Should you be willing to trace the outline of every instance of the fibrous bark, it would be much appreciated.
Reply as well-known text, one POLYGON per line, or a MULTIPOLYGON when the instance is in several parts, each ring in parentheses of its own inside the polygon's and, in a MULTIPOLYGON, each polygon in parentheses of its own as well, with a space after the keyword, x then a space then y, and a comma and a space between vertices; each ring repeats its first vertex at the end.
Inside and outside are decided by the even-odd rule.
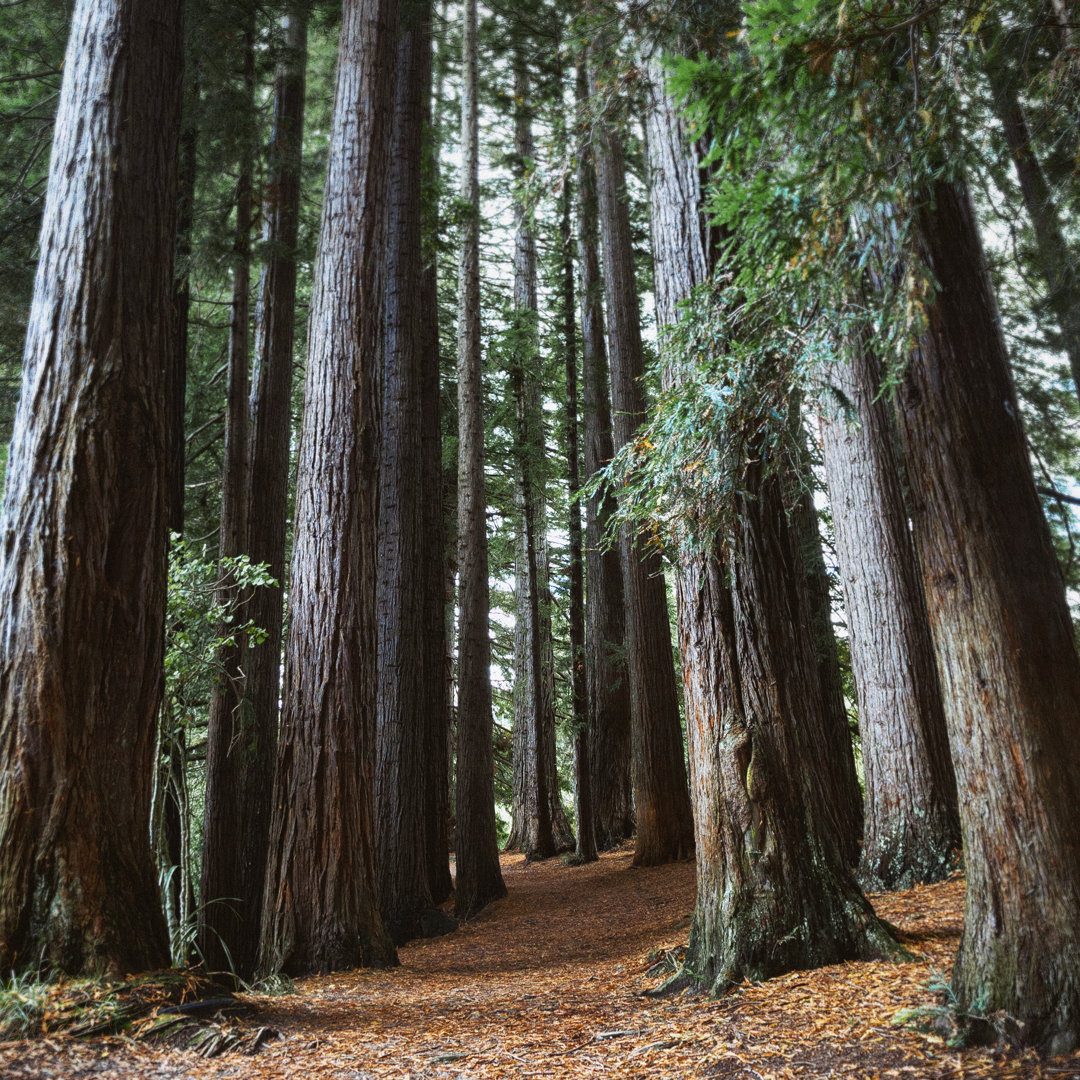
MULTIPOLYGON (((438 199, 427 199, 421 284, 421 377, 422 541, 424 548, 421 564, 425 578, 422 620, 426 653, 421 676, 425 684, 424 721, 425 725, 424 784, 428 885, 433 903, 440 904, 454 892, 449 865, 450 835, 450 785, 452 750, 450 737, 449 644, 453 605, 452 577, 448 604, 445 566, 447 555, 442 442, 441 361, 438 315, 437 239, 439 234, 438 199)), ((433 186, 437 183, 438 165, 437 136, 433 126, 434 98, 430 75, 425 87, 427 120, 424 179, 433 186)))
POLYGON ((462 166, 461 201, 471 209, 464 224, 458 286, 458 390, 459 438, 458 519, 459 545, 458 724, 456 803, 457 816, 455 910, 460 917, 470 917, 507 892, 500 870, 494 804, 490 667, 488 561, 484 467, 484 413, 480 324, 477 54, 476 0, 465 0, 463 7, 462 166))
MULTIPOLYGON (((634 865, 650 865, 688 856, 693 851, 693 830, 670 634, 665 582, 659 553, 648 551, 641 535, 624 528, 620 541, 626 611, 626 634, 631 706, 632 770, 637 829, 634 865)), ((594 142, 605 271, 615 450, 630 442, 645 416, 645 397, 640 381, 645 369, 625 185, 623 150, 616 130, 602 125, 594 142)))
MULTIPOLYGON (((760 979, 795 968, 812 967, 845 959, 888 956, 899 950, 853 882, 837 830, 831 824, 817 746, 831 719, 811 628, 812 610, 798 526, 789 515, 783 489, 794 464, 778 461, 767 472, 759 453, 745 466, 731 535, 709 552, 681 554, 677 588, 696 837, 698 890, 686 970, 705 986, 719 990, 743 978, 760 979)), ((678 318, 677 304, 709 279, 711 252, 702 214, 698 160, 674 105, 662 90, 663 74, 655 71, 648 130, 658 320, 665 326, 678 318)), ((670 356, 666 378, 674 385, 681 379, 680 357, 670 356)))
POLYGON ((160 694, 166 583, 166 457, 165 378, 173 363, 173 263, 182 54, 181 3, 159 0, 79 0, 74 9, 55 129, 37 271, 0 530, 3 536, 0 605, 0 964, 6 970, 41 961, 70 973, 128 972, 161 966, 169 957, 149 834, 155 719, 160 694))
MULTIPOLYGON (((614 847, 634 834, 633 794, 630 767, 630 694, 625 645, 625 612, 619 548, 606 542, 607 527, 616 506, 607 489, 590 495, 585 501, 587 726, 589 733, 589 769, 593 798, 593 819, 598 848, 614 847)), ((583 463, 586 477, 591 477, 613 457, 611 414, 599 256, 599 233, 596 185, 591 144, 583 143, 578 157, 579 253, 582 336, 583 428, 583 463)), ((589 97, 585 67, 578 66, 576 92, 580 105, 589 97)))
POLYGON ((375 468, 378 331, 381 302, 375 268, 384 260, 383 235, 397 5, 395 0, 346 0, 343 11, 329 161, 311 315, 290 586, 284 691, 263 914, 260 970, 298 973, 394 962, 395 954, 378 912, 374 867, 375 647, 375 468))
POLYGON ((1080 701, 1080 666, 1061 576, 1035 487, 992 288, 987 275, 971 200, 962 184, 936 183, 917 219, 923 258, 939 286, 920 347, 912 354, 898 397, 898 423, 913 500, 912 518, 957 782, 967 881, 964 929, 951 983, 961 1008, 1004 1012, 1020 1024, 1023 1038, 1059 1052, 1075 1045, 1080 1034, 1080 838, 1074 813, 1080 799, 1080 754, 1073 723, 1080 701))
POLYGON ((852 410, 850 417, 838 408, 822 418, 821 431, 837 558, 843 588, 852 667, 856 688, 865 785, 865 822, 858 876, 867 889, 902 889, 939 880, 949 872, 960 841, 955 783, 930 632, 904 498, 893 429, 886 402, 878 397, 881 379, 876 358, 867 347, 856 344, 849 364, 831 366, 826 376, 852 410))
MULTIPOLYGON (((851 731, 844 701, 836 638, 833 627, 831 590, 813 494, 799 476, 794 478, 798 486, 791 515, 802 559, 808 607, 808 624, 823 699, 821 717, 825 725, 811 745, 817 754, 818 781, 823 790, 829 825, 836 830, 841 848, 851 866, 858 864, 863 827, 863 801, 855 765, 851 731)), ((809 461, 801 465, 802 475, 810 473, 809 461)), ((800 438, 806 438, 799 421, 800 438)))
POLYGON ((246 612, 266 636, 261 642, 249 644, 246 655, 246 696, 251 728, 241 790, 247 831, 239 874, 247 901, 240 947, 233 947, 239 974, 256 965, 267 853, 280 694, 283 589, 284 585, 297 272, 296 250, 299 217, 307 32, 306 15, 300 10, 283 18, 284 50, 275 75, 274 119, 267 190, 264 205, 264 239, 269 253, 262 271, 256 315, 254 361, 249 413, 248 553, 253 563, 267 565, 276 585, 253 588, 246 612))
MULTIPOLYGON (((199 947, 209 971, 233 970, 242 977, 251 977, 256 959, 272 763, 272 742, 257 728, 246 691, 246 638, 234 635, 218 652, 218 674, 210 704, 207 738, 199 947)), ((250 285, 254 150, 255 33, 253 12, 241 33, 243 122, 240 140, 232 264, 233 283, 228 342, 228 371, 219 555, 223 560, 245 554, 248 546, 250 285)), ((222 568, 219 572, 223 602, 239 602, 236 579, 222 568)), ((229 631, 223 624, 218 631, 223 638, 229 631)))
POLYGON ((565 431, 567 459, 569 578, 569 627, 571 662, 571 695, 575 786, 574 790, 577 837, 576 856, 585 862, 598 859, 589 760, 590 743, 587 712, 587 687, 585 641, 584 570, 583 535, 579 494, 581 486, 580 468, 576 315, 572 221, 573 188, 567 177, 560 197, 561 213, 559 236, 562 256, 562 291, 563 347, 565 351, 565 431))
POLYGON ((538 363, 537 256, 527 189, 534 156, 529 80, 525 59, 519 53, 515 58, 515 172, 519 189, 515 207, 514 300, 515 319, 511 376, 515 410, 516 499, 519 519, 515 597, 515 654, 512 823, 507 847, 520 850, 529 858, 548 858, 558 849, 553 829, 556 817, 564 818, 559 802, 554 753, 555 730, 553 669, 546 533, 546 439, 538 363))
POLYGON ((421 914, 432 905, 428 876, 425 799, 416 797, 428 780, 426 717, 429 662, 441 672, 441 656, 428 658, 423 624, 426 577, 419 569, 425 559, 422 444, 424 344, 420 320, 435 317, 421 309, 421 189, 423 152, 424 88, 430 77, 430 18, 426 5, 408 4, 403 12, 398 37, 390 161, 383 327, 382 420, 379 484, 377 761, 376 765, 376 861, 379 902, 385 926, 397 945, 421 935, 421 914))

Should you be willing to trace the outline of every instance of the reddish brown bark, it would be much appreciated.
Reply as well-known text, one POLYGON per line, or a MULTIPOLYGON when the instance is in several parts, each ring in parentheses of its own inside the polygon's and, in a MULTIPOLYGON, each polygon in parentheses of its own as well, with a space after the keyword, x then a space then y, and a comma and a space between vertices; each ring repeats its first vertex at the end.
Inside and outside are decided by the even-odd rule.
MULTIPOLYGON (((247 642, 241 635, 222 647, 218 656, 219 672, 210 705, 207 739, 199 947, 209 971, 228 971, 247 977, 253 973, 257 951, 272 755, 256 725, 246 690, 247 642)), ((241 125, 232 266, 233 282, 228 345, 228 368, 220 541, 221 559, 245 555, 248 547, 248 432, 251 236, 253 205, 255 82, 255 27, 252 13, 240 36, 244 111, 241 125)), ((222 598, 227 602, 239 599, 233 576, 221 570, 222 598)))
POLYGON ((865 888, 901 889, 943 878, 960 843, 955 784, 931 637, 901 482, 893 428, 885 401, 879 397, 881 379, 876 358, 868 349, 857 349, 849 364, 832 366, 826 376, 854 411, 850 417, 838 408, 822 419, 821 429, 838 565, 843 585, 852 667, 856 685, 865 785, 865 823, 859 873, 865 888))
POLYGON ((476 0, 466 0, 463 7, 462 170, 461 198, 472 212, 464 223, 458 285, 458 403, 459 425, 458 518, 459 601, 456 811, 457 815, 455 909, 459 916, 468 918, 506 893, 499 864, 494 804, 489 628, 488 555, 484 469, 484 411, 480 327, 478 128, 478 77, 476 0))
POLYGON ((939 287, 921 346, 913 353, 898 397, 898 422, 913 499, 912 517, 956 774, 967 879, 965 925, 951 984, 961 1007, 1003 1011, 1020 1025, 1022 1037, 1057 1052, 1076 1045, 1080 1031, 1080 838, 1074 814, 1080 798, 1080 749, 1073 728, 1080 697, 1080 665, 1061 576, 1035 488, 993 292, 985 267, 976 220, 965 187, 942 181, 935 185, 917 220, 923 256, 939 287))
MULTIPOLYGON (((647 550, 643 537, 624 531, 620 543, 626 611, 626 632, 631 706, 632 768, 636 822, 635 865, 648 865, 688 856, 693 851, 693 830, 662 563, 659 554, 647 550)), ((617 132, 605 125, 594 144, 604 257, 615 450, 630 442, 645 416, 645 397, 640 381, 645 369, 625 185, 623 151, 617 132)))
POLYGON ((395 954, 378 913, 374 868, 375 646, 375 469, 378 330, 381 301, 375 268, 384 260, 383 236, 397 6, 395 0, 347 0, 343 12, 334 113, 309 340, 290 591, 286 668, 262 925, 260 970, 297 973, 394 962, 395 954))
POLYGON ((376 861, 379 901, 384 923, 397 945, 420 935, 422 913, 433 906, 428 880, 426 800, 417 796, 428 780, 426 730, 429 663, 441 674, 441 656, 428 658, 423 622, 426 576, 417 570, 426 554, 423 534, 424 496, 422 444, 424 339, 420 320, 433 317, 421 309, 421 194, 425 87, 430 77, 430 26, 427 5, 407 4, 399 28, 393 108, 384 281, 381 446, 379 485, 378 622, 378 680, 376 778, 376 861))
POLYGON ((149 839, 155 715, 160 695, 166 583, 166 457, 165 378, 173 363, 173 263, 182 54, 181 4, 156 0, 81 0, 75 5, 56 123, 37 270, 0 530, 3 535, 0 610, 0 963, 4 970, 42 962, 70 973, 129 972, 164 965, 169 954, 149 839))
MULTIPOLYGON (((585 587, 587 718, 589 737, 589 771, 592 785, 594 830, 599 849, 616 846, 634 834, 633 794, 630 767, 630 695, 625 646, 625 609, 618 547, 606 545, 607 524, 615 510, 614 499, 604 490, 585 499, 585 587)), ((587 142, 580 147, 578 162, 579 254, 582 335, 583 459, 585 477, 591 477, 613 457, 611 414, 599 254, 599 231, 595 173, 591 145, 587 142)), ((582 105, 589 95, 584 65, 577 68, 576 93, 582 105)))

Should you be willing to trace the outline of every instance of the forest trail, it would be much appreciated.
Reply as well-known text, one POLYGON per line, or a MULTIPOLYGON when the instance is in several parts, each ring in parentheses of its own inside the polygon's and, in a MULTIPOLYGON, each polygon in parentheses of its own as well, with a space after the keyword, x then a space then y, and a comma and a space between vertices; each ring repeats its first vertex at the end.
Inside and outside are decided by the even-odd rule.
POLYGON ((707 1077, 770 1080, 793 1077, 918 1078, 1080 1077, 1080 1055, 1041 1064, 1033 1053, 1000 1055, 986 1049, 952 1050, 940 1035, 891 1023, 900 1010, 938 1003, 928 987, 938 974, 947 974, 958 939, 963 905, 962 880, 874 898, 878 912, 901 928, 907 945, 922 957, 913 963, 840 965, 738 988, 718 1001, 695 995, 652 1000, 641 993, 661 980, 646 974, 658 951, 685 943, 696 889, 692 862, 632 871, 630 849, 622 849, 589 866, 569 867, 556 860, 527 866, 519 855, 502 857, 509 896, 451 935, 410 944, 400 950, 401 967, 388 971, 363 971, 301 980, 294 995, 256 998, 258 1024, 270 1026, 282 1035, 251 1058, 232 1053, 206 1062, 194 1054, 120 1039, 0 1044, 0 1075, 7 1077, 267 1078, 461 1080, 472 1078, 580 1077, 613 1078, 707 1077))

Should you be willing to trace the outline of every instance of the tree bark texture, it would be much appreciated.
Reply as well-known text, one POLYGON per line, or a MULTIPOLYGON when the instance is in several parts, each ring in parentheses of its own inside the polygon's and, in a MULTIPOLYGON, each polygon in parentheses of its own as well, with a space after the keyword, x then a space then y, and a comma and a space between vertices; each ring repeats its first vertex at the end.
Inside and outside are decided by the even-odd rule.
POLYGON ((795 503, 791 513, 804 568, 804 578, 808 608, 808 629, 819 675, 819 682, 823 698, 821 716, 826 725, 812 745, 818 756, 818 779, 823 789, 830 825, 837 830, 840 845, 851 866, 858 864, 863 830, 863 799, 856 770, 851 731, 845 706, 836 639, 832 623, 832 602, 830 580, 825 562, 817 510, 812 493, 804 478, 811 474, 810 462, 804 461, 793 478, 798 487, 790 499, 795 503))
POLYGON ((761 485, 749 476, 731 558, 725 563, 719 555, 685 558, 679 578, 680 634, 686 678, 687 723, 695 813, 698 892, 686 965, 705 986, 718 991, 744 978, 758 980, 787 971, 854 959, 885 958, 900 952, 856 886, 834 830, 821 827, 826 810, 814 763, 813 741, 824 720, 813 713, 824 707, 817 664, 805 626, 807 616, 801 559, 775 476, 761 485))
POLYGON ((1016 73, 1011 69, 1011 61, 999 51, 986 65, 995 111, 1002 128, 1016 172, 1024 205, 1034 232, 1036 263, 1047 288, 1046 301, 1057 323, 1061 336, 1061 346, 1068 359, 1075 390, 1080 396, 1080 281, 1076 269, 1076 257, 1065 236, 1053 194, 1035 152, 1023 107, 1020 101, 1016 73))
POLYGON ((378 627, 378 679, 376 789, 376 864, 380 907, 387 930, 397 945, 421 935, 421 915, 433 905, 428 883, 427 834, 423 793, 427 776, 426 717, 429 663, 441 674, 441 656, 428 658, 423 624, 426 577, 422 570, 425 556, 422 447, 424 340, 420 320, 434 317, 421 309, 422 240, 421 203, 425 93, 431 61, 430 15, 427 4, 407 3, 402 13, 397 48, 390 160, 383 327, 382 424, 379 480, 378 627))
POLYGON ((35 285, 0 528, 3 536, 0 607, 0 964, 6 970, 43 961, 67 973, 128 972, 162 966, 169 955, 149 837, 155 718, 160 696, 166 584, 166 375, 173 363, 173 264, 183 41, 181 4, 144 0, 81 0, 75 5, 57 115, 35 285))
POLYGON ((197 117, 201 94, 201 77, 197 68, 185 76, 182 101, 182 124, 179 149, 177 187, 176 255, 173 302, 173 312, 175 320, 173 361, 166 378, 166 412, 169 442, 168 483, 168 526, 170 533, 183 534, 185 511, 185 437, 188 329, 190 306, 190 270, 193 242, 195 188, 198 170, 198 128, 197 117))
MULTIPOLYGON (((621 565, 617 545, 606 545, 607 526, 615 509, 614 499, 605 492, 585 499, 586 645, 587 723, 589 734, 589 768, 593 798, 593 824, 599 849, 614 847, 633 835, 635 823, 631 774, 630 691, 626 662, 625 615, 621 565)), ((582 330, 583 458, 586 477, 591 477, 614 456, 603 303, 603 283, 600 276, 598 208, 592 146, 586 140, 579 150, 578 166, 579 231, 578 238, 582 330)), ((581 106, 588 100, 586 67, 578 65, 576 93, 581 106)))
POLYGON ((563 346, 565 354, 565 436, 567 459, 569 578, 569 627, 571 662, 571 697, 575 786, 574 791, 577 836, 576 854, 582 861, 595 861, 598 857, 596 844, 589 758, 588 702, 585 643, 584 548, 581 510, 579 499, 581 484, 580 470, 578 384, 575 285, 572 220, 573 193, 571 182, 566 178, 560 198, 560 242, 562 258, 562 292, 563 346))
MULTIPOLYGON (((247 692, 247 638, 235 637, 218 651, 219 671, 210 704, 207 740, 199 946, 209 972, 232 969, 243 978, 252 976, 257 955, 267 820, 273 756, 255 722, 247 692)), ((228 343, 228 367, 220 539, 220 558, 238 557, 248 551, 250 302, 251 236, 254 196, 253 192, 255 91, 255 29, 253 12, 240 34, 244 117, 239 149, 232 268, 233 282, 228 343)), ((247 604, 247 593, 240 598, 234 577, 221 566, 219 576, 223 597, 247 604)), ((229 630, 223 624, 218 631, 223 637, 229 630)))
POLYGON ((865 818, 859 876, 866 889, 904 889, 942 879, 950 871, 960 839, 955 783, 930 632, 902 486, 894 432, 886 403, 878 397, 881 377, 876 357, 867 348, 856 348, 850 364, 830 367, 826 377, 852 409, 850 417, 837 408, 821 419, 821 432, 837 559, 843 587, 852 667, 856 686, 865 786, 865 818))
POLYGON ((307 33, 306 15, 299 11, 283 18, 285 49, 275 74, 273 128, 265 202, 263 237, 269 251, 261 275, 255 325, 255 349, 249 412, 248 553, 253 563, 266 563, 277 585, 253 588, 247 610, 254 624, 265 631, 265 639, 246 648, 246 705, 250 724, 246 752, 234 780, 244 833, 232 888, 244 890, 223 895, 244 896, 243 925, 231 946, 238 973, 247 978, 257 963, 270 820, 281 679, 282 613, 285 561, 297 273, 296 254, 299 214, 307 33))
POLYGON ((394 962, 395 954, 378 912, 374 866, 374 778, 376 719, 375 606, 375 478, 378 329, 382 307, 375 269, 384 259, 383 234, 397 14, 396 0, 347 0, 343 11, 329 161, 311 315, 290 586, 285 678, 264 904, 260 970, 299 973, 394 962))
POLYGON ((924 339, 911 358, 899 395, 898 422, 913 499, 912 517, 957 783, 967 879, 964 930, 951 982, 961 1008, 1001 1009, 1020 1023, 1023 1037, 1057 1052, 1074 1046, 1080 1034, 1080 838, 1075 815, 1080 795, 1080 750, 1073 731, 1080 697, 1080 667, 1061 576, 1036 492, 994 297, 985 266, 973 208, 964 186, 939 182, 918 220, 923 256, 939 286, 924 339))
MULTIPOLYGON (((626 610, 626 633, 631 704, 632 770, 637 829, 634 865, 651 865, 691 855, 693 848, 693 829, 669 626, 666 588, 659 553, 649 552, 643 538, 624 529, 620 542, 626 610)), ((645 370, 625 186, 625 169, 620 139, 612 127, 603 127, 595 143, 600 219, 604 255, 615 450, 630 442, 645 416, 645 397, 640 381, 645 370)))
MULTIPOLYGON (((425 579, 422 621, 425 638, 425 661, 422 673, 426 693, 423 713, 425 726, 424 781, 426 844, 429 892, 433 903, 440 904, 454 892, 449 865, 450 835, 450 788, 452 749, 450 738, 449 647, 448 622, 452 630, 453 588, 447 603, 446 564, 447 552, 442 441, 441 360, 438 318, 438 278, 437 273, 438 199, 428 199, 429 220, 425 222, 424 264, 421 276, 421 378, 422 536, 423 550, 421 565, 425 579)), ((429 61, 425 106, 428 124, 424 142, 426 182, 437 184, 438 146, 433 122, 434 102, 429 61)))
POLYGON ((553 774, 555 726, 553 686, 545 685, 554 665, 544 666, 545 655, 550 649, 551 622, 547 607, 546 482, 546 441, 540 373, 536 244, 528 201, 528 184, 534 157, 529 77, 526 62, 519 52, 514 59, 515 135, 515 171, 518 190, 515 206, 514 296, 515 325, 512 330, 510 383, 513 389, 515 413, 516 499, 519 525, 515 593, 515 680, 514 684, 512 824, 507 847, 522 851, 528 859, 551 857, 557 849, 553 831, 552 794, 557 801, 557 780, 553 774))
MULTIPOLYGON (((706 986, 719 990, 744 977, 754 979, 849 958, 889 955, 897 948, 852 880, 838 832, 827 815, 828 800, 816 747, 831 718, 813 638, 806 628, 812 619, 806 569, 797 523, 789 517, 783 496, 785 469, 763 479, 760 461, 747 466, 735 532, 726 548, 718 541, 711 555, 682 554, 677 582, 679 635, 682 651, 699 888, 686 969, 706 986)), ((678 113, 663 89, 663 73, 655 72, 649 116, 650 190, 658 320, 662 328, 678 318, 677 304, 708 279, 711 251, 703 217, 698 160, 678 113)), ((670 357, 667 378, 673 385, 681 379, 679 358, 670 357)))
POLYGON ((455 911, 461 917, 468 918, 507 893, 500 869, 494 803, 489 629, 488 554, 484 468, 484 411, 480 325, 478 131, 478 80, 476 0, 465 0, 463 7, 462 160, 461 200, 470 210, 464 223, 458 285, 458 364, 459 474, 458 478, 459 596, 456 813, 457 817, 455 911))

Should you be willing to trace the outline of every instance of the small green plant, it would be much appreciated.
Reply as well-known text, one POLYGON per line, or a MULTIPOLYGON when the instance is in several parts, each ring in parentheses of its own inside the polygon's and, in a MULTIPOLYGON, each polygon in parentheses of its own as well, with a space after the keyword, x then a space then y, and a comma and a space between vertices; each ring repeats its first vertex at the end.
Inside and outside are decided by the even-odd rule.
POLYGON ((935 968, 926 989, 939 997, 939 1004, 918 1006, 899 1010, 891 1019, 892 1025, 908 1027, 941 1036, 950 1048, 995 1043, 999 1048, 1016 1044, 1021 1033, 1019 1022, 1002 1010, 988 1012, 988 993, 983 989, 966 1008, 961 1005, 949 981, 935 968))
POLYGON ((13 972, 8 979, 0 983, 0 1039, 4 1040, 21 1038, 41 1031, 49 1000, 50 985, 42 981, 36 973, 17 974, 13 972))

